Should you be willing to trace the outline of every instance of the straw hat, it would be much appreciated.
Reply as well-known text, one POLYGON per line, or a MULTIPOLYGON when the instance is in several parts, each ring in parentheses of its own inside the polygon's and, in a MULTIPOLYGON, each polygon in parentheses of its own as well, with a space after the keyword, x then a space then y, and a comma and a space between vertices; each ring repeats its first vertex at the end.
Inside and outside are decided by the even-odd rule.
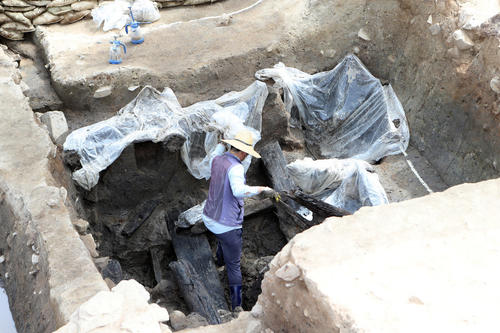
POLYGON ((247 153, 252 156, 257 158, 261 158, 260 154, 255 151, 253 147, 253 139, 252 134, 249 130, 244 130, 239 132, 235 135, 234 139, 222 140, 224 142, 229 144, 235 148, 247 153))

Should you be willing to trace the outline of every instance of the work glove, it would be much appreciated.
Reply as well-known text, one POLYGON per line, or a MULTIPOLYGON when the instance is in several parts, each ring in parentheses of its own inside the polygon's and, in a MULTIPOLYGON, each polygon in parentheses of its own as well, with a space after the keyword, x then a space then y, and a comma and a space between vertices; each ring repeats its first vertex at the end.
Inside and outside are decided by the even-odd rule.
POLYGON ((271 188, 269 187, 262 187, 260 193, 266 198, 274 198, 279 194, 271 188))

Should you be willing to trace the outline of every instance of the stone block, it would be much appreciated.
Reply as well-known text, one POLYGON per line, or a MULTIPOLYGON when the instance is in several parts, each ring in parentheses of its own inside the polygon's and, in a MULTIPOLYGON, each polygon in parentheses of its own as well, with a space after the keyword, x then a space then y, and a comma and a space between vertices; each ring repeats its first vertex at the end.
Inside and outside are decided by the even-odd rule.
POLYGON ((456 30, 452 35, 454 42, 456 46, 459 50, 465 50, 469 49, 474 46, 474 43, 470 37, 462 30, 456 30))
POLYGON ((68 127, 66 119, 63 112, 59 111, 48 111, 50 112, 43 113, 40 117, 41 122, 46 125, 50 136, 53 142, 57 143, 59 138, 65 135, 68 131, 68 127))
POLYGON ((93 97, 97 99, 107 97, 111 95, 112 91, 112 86, 103 86, 105 87, 98 88, 95 92, 93 96, 93 97))
POLYGON ((175 331, 181 330, 186 328, 187 326, 187 318, 183 312, 176 310, 170 314, 170 324, 175 331))
POLYGON ((79 234, 83 235, 87 233, 89 227, 89 223, 85 220, 81 219, 77 219, 79 220, 73 221, 73 225, 79 234))
POLYGON ((88 250, 90 254, 93 258, 97 258, 99 255, 96 249, 96 247, 97 247, 93 237, 91 234, 88 234, 84 235, 79 236, 88 250))
POLYGON ((370 41, 371 39, 371 38, 367 31, 363 28, 361 28, 358 32, 358 37, 366 41, 370 41))

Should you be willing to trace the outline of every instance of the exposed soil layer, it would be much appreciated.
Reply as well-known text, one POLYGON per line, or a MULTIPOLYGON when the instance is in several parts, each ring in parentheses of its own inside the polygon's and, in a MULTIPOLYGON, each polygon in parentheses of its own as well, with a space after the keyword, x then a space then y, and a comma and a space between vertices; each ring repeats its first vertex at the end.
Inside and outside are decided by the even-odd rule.
MULTIPOLYGON (((162 20, 145 28, 147 42, 139 48, 132 49, 123 66, 111 67, 106 63, 110 34, 97 31, 90 20, 67 26, 40 27, 33 37, 40 48, 36 49, 32 43, 8 43, 11 50, 20 55, 18 62, 33 110, 44 111, 58 109, 65 111, 71 130, 108 118, 132 99, 139 90, 129 88, 149 84, 159 88, 171 86, 184 106, 203 100, 215 98, 226 92, 243 88, 253 81, 255 71, 281 62, 310 73, 331 69, 348 53, 355 52, 373 74, 393 86, 405 109, 411 129, 411 144, 406 158, 400 155, 388 157, 375 167, 391 202, 401 201, 426 195, 428 190, 415 174, 415 169, 431 190, 441 191, 454 184, 479 181, 499 176, 500 136, 500 89, 496 83, 500 72, 498 53, 498 16, 479 26, 467 27, 460 17, 460 4, 453 0, 441 1, 388 0, 372 2, 362 0, 348 1, 264 0, 257 7, 235 16, 228 26, 221 26, 216 19, 189 22, 189 20, 218 15, 250 6, 254 1, 221 1, 215 5, 162 11, 162 20), (462 27, 474 45, 463 49, 457 49, 454 33, 462 27), (92 98, 96 88, 112 85, 113 95, 102 99, 92 98)), ((108 169, 102 172, 99 184, 91 192, 75 189, 57 154, 51 165, 55 176, 65 186, 74 209, 70 213, 88 220, 101 257, 108 256, 118 261, 123 269, 121 278, 134 278, 150 288, 154 299, 169 309, 188 311, 178 293, 167 264, 175 258, 168 231, 163 225, 164 217, 181 212, 205 200, 208 186, 206 181, 194 179, 187 171, 178 154, 166 151, 160 144, 142 143, 128 147, 108 169), (133 219, 151 202, 156 202, 150 218, 129 237, 122 234, 123 225, 133 219), (160 252, 163 283, 156 281, 151 254, 160 252)), ((260 282, 270 259, 286 243, 273 212, 268 211, 248 218, 245 224, 242 266, 244 278, 244 305, 248 310, 260 292, 260 282)), ((42 293, 31 297, 31 293, 47 289, 48 274, 43 268, 25 278, 16 279, 30 269, 31 251, 24 249, 16 254, 14 282, 7 280, 6 289, 14 303, 14 316, 22 331, 34 331, 31 320, 23 324, 23 304, 32 308, 42 331, 53 329, 56 322, 48 310, 49 295, 42 293)), ((287 128, 288 118, 277 91, 271 91, 264 115, 263 142, 278 138, 289 161, 308 155, 299 130, 287 128)), ((0 217, 2 222, 0 255, 14 247, 8 244, 9 236, 18 228, 16 210, 0 200, 0 217)), ((260 163, 255 162, 248 173, 249 184, 268 184, 260 163)), ((27 243, 25 236, 20 234, 14 242, 27 243)), ((211 246, 215 248, 214 238, 210 236, 211 246)))

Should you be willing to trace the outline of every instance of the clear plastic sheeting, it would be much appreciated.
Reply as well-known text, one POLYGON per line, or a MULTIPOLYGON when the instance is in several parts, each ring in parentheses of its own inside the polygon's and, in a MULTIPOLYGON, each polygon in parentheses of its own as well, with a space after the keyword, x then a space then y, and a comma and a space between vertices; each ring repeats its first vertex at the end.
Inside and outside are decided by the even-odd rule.
POLYGON ((93 9, 91 13, 93 20, 97 25, 97 27, 103 26, 103 31, 108 31, 114 29, 120 30, 127 24, 132 22, 130 15, 129 7, 131 7, 135 20, 139 22, 146 22, 150 23, 156 21, 160 18, 160 13, 155 3, 149 0, 137 0, 132 2, 125 0, 116 0, 112 2, 104 2, 98 7, 93 9))
POLYGON ((356 211, 363 206, 374 206, 388 203, 388 199, 385 191, 379 181, 378 175, 374 171, 371 165, 365 161, 356 159, 336 159, 314 160, 308 158, 290 163, 287 167, 288 171, 296 185, 304 192, 313 196, 332 205, 346 210, 352 213, 356 211))
POLYGON ((354 158, 372 162, 386 156, 400 153, 406 150, 409 140, 409 131, 404 111, 391 86, 383 86, 378 79, 372 76, 356 56, 348 55, 332 70, 311 75, 279 63, 272 68, 260 70, 256 73, 256 77, 261 80, 273 79, 278 87, 283 88, 286 109, 291 113, 292 124, 305 127, 305 140, 313 154, 319 158, 354 158))
POLYGON ((221 137, 231 139, 238 130, 245 129, 253 132, 255 144, 260 138, 263 105, 268 93, 266 84, 256 81, 242 92, 230 92, 216 100, 199 102, 183 109, 171 89, 167 88, 161 93, 148 85, 128 104, 119 111, 116 116, 89 126, 74 130, 66 139, 63 150, 77 152, 82 168, 73 173, 73 179, 83 188, 89 190, 97 184, 99 177, 99 172, 105 169, 118 158, 123 150, 132 143, 150 141, 163 143, 168 149, 175 150, 180 149, 182 158, 191 173, 198 179, 210 177, 209 161, 221 137))

